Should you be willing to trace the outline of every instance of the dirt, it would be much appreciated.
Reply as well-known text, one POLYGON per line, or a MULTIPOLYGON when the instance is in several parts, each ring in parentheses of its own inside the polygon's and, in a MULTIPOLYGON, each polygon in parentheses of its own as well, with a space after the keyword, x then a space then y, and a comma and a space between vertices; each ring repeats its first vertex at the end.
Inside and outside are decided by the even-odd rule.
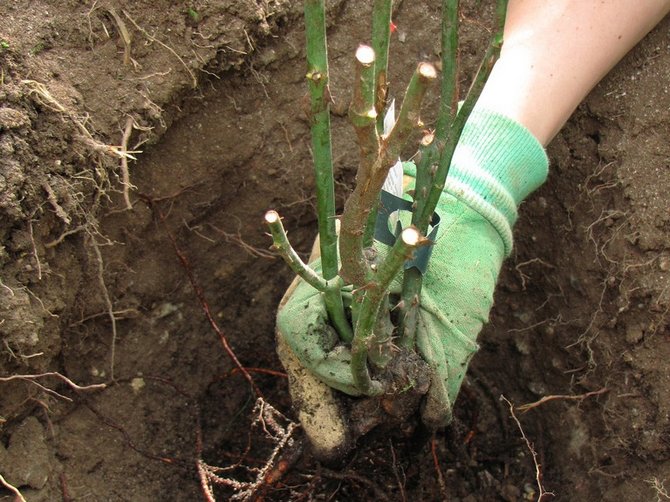
MULTIPOLYGON (((249 485, 293 422, 288 392, 273 346, 275 308, 292 275, 270 251, 261 216, 268 207, 280 211, 296 248, 306 253, 314 236, 315 222, 308 126, 303 114, 304 62, 300 3, 287 0, 156 2, 16 1, 0 6, 0 376, 0 474, 28 500, 196 500, 203 497, 197 472, 198 461, 223 468, 219 475, 238 482, 215 487, 216 500, 228 500, 249 485), (249 371, 266 404, 264 421, 248 382, 230 359, 225 343, 249 371), (131 210, 125 206, 122 154, 127 151, 138 160, 128 159, 131 210), (271 406, 285 416, 268 417, 271 406)), ((465 502, 538 500, 540 486, 556 495, 542 500, 667 500, 664 484, 670 477, 670 400, 668 326, 670 303, 670 224, 665 187, 670 186, 670 151, 665 134, 670 126, 670 19, 666 19, 596 88, 549 147, 551 179, 522 206, 513 256, 505 264, 491 317, 458 402, 456 423, 432 437, 414 427, 374 430, 340 466, 321 466, 305 450, 278 483, 264 487, 266 500, 448 500, 465 502), (546 400, 524 413, 519 406, 546 400)), ((417 61, 437 59, 437 5, 398 2, 390 75, 397 96, 417 61)), ((368 37, 369 2, 329 1, 332 91, 336 104, 347 102, 353 48, 368 37)), ((490 15, 478 2, 464 2, 462 54, 464 86, 485 43, 490 15)), ((340 208, 353 180, 356 158, 352 132, 344 116, 333 117, 338 202, 340 208)), ((15 500, 7 489, 0 500, 15 500)))

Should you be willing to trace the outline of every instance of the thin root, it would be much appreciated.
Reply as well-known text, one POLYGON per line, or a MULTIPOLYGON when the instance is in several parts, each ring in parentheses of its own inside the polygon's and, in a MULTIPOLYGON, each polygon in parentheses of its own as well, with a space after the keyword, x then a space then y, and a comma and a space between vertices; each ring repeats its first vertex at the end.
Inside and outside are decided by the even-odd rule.
MULTIPOLYGON (((128 209, 132 209, 132 204, 129 195, 129 189, 134 188, 130 181, 128 165, 128 157, 124 155, 120 160, 120 166, 122 175, 123 195, 127 210, 128 209)), ((128 115, 126 122, 120 147, 123 152, 127 152, 128 150, 127 146, 133 129, 134 123, 134 118, 128 115)))
POLYGON ((181 57, 177 54, 175 50, 161 41, 156 38, 152 36, 144 29, 137 24, 133 19, 126 11, 121 11, 124 15, 134 26, 137 29, 147 38, 151 41, 157 43, 172 53, 179 61, 184 67, 188 73, 192 80, 192 85, 194 89, 197 87, 197 79, 193 73, 181 57))
POLYGON ((525 434, 520 422, 516 416, 514 410, 514 406, 503 394, 499 398, 508 405, 511 416, 515 422, 528 449, 532 457, 535 468, 536 483, 539 491, 537 499, 537 502, 543 502, 550 497, 554 497, 555 493, 545 491, 542 482, 542 472, 540 463, 538 461, 538 456, 532 444, 525 434))
POLYGON ((15 495, 15 502, 26 502, 26 500, 21 493, 17 488, 6 481, 2 475, 0 475, 0 484, 1 484, 15 495))
POLYGON ((547 402, 555 400, 576 400, 580 401, 586 398, 594 396, 604 394, 610 390, 607 388, 601 388, 600 390, 589 392, 579 395, 551 395, 542 397, 541 399, 535 402, 522 405, 516 408, 523 413, 525 413, 532 409, 537 407, 547 402))

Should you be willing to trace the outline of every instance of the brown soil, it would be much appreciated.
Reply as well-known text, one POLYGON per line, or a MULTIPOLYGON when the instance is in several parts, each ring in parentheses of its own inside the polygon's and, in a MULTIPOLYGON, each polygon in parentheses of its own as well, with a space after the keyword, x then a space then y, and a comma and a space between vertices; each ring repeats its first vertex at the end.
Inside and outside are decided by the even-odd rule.
MULTIPOLYGON (((296 248, 307 251, 315 228, 308 128, 302 112, 304 65, 300 2, 269 0, 162 2, 17 0, 0 6, 0 374, 4 376, 57 372, 82 386, 107 383, 106 387, 76 390, 56 377, 0 381, 0 474, 29 500, 196 500, 202 497, 195 461, 226 468, 220 475, 244 483, 253 479, 276 443, 255 420, 254 394, 223 348, 188 277, 190 273, 215 321, 244 367, 264 369, 250 373, 268 404, 292 418, 285 379, 265 370, 281 371, 273 346, 274 310, 292 274, 269 252, 261 215, 271 206, 282 213, 296 248), (128 123, 135 124, 126 147, 139 160, 129 162, 132 210, 126 210, 119 147, 128 123)), ((670 19, 666 19, 598 86, 549 148, 553 168, 549 182, 523 206, 514 255, 505 265, 494 310, 460 398, 455 424, 432 438, 399 430, 374 430, 336 470, 318 465, 306 451, 278 483, 266 487, 266 500, 537 500, 539 490, 531 452, 501 395, 518 406, 549 396, 584 396, 551 400, 517 416, 538 457, 542 485, 560 501, 666 500, 663 483, 670 478, 670 403, 668 329, 670 254, 670 222, 665 193, 670 185, 670 150, 666 133, 670 125, 670 19)), ((399 2, 391 72, 397 94, 417 61, 436 59, 437 7, 399 2)), ((329 1, 333 94, 337 103, 347 102, 352 48, 367 38, 369 2, 329 1)), ((350 188, 356 162, 351 130, 343 116, 333 117, 339 204, 350 188)), ((487 34, 479 2, 465 2, 463 73, 470 76, 487 34)), ((216 499, 229 500, 241 488, 217 486, 216 499)), ((0 490, 0 500, 13 500, 14 494, 0 490)))

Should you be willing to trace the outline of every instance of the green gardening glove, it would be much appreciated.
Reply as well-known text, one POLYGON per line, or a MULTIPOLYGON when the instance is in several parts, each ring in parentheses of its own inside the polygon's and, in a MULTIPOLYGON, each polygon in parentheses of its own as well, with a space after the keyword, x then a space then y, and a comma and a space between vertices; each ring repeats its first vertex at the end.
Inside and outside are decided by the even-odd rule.
POLYGON ((422 412, 424 422, 433 426, 446 425, 451 419, 451 411, 471 358, 478 348, 476 338, 488 318, 493 301, 493 293, 502 263, 512 250, 512 228, 517 218, 517 206, 546 180, 548 161, 542 146, 528 130, 505 116, 484 110, 475 109, 469 118, 456 149, 445 188, 436 210, 441 217, 440 229, 423 283, 416 348, 433 369, 433 378, 422 412))
MULTIPOLYGON (((512 228, 517 218, 517 208, 524 198, 543 183, 547 175, 548 161, 543 148, 527 129, 505 116, 483 109, 475 109, 468 120, 454 155, 444 192, 436 210, 441 218, 439 230, 423 284, 417 334, 417 350, 432 369, 431 383, 422 410, 423 421, 430 426, 443 426, 451 420, 452 409, 470 360, 478 348, 476 338, 487 320, 493 301, 493 293, 502 262, 512 249, 512 228)), ((338 343, 337 336, 327 325, 325 307, 318 292, 302 281, 278 313, 278 333, 301 363, 325 384, 353 396, 360 394, 354 385, 349 367, 350 355, 348 348, 338 343)), ((414 176, 412 164, 405 164, 407 175, 414 176)))

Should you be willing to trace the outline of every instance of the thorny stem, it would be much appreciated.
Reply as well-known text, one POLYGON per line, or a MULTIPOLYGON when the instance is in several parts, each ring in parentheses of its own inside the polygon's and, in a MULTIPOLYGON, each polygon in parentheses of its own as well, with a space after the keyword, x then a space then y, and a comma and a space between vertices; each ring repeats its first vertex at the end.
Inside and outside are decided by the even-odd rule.
MULTIPOLYGON (((317 201, 317 210, 323 275, 325 280, 331 280, 337 276, 338 268, 337 238, 335 224, 335 205, 333 167, 330 128, 330 106, 328 61, 326 37, 325 0, 305 0, 304 12, 306 31, 306 48, 308 68, 307 78, 311 104, 311 131, 317 201)), ((329 316, 341 336, 346 339, 352 331, 346 320, 341 296, 339 290, 330 288, 323 294, 329 316)))
MULTIPOLYGON (((390 168, 397 159, 403 146, 413 130, 420 125, 419 111, 427 90, 437 77, 436 72, 433 66, 427 63, 420 63, 408 86, 395 126, 386 138, 381 138, 381 143, 370 146, 371 134, 376 134, 376 130, 368 125, 366 129, 357 128, 361 150, 361 158, 354 191, 346 202, 342 220, 340 247, 342 259, 342 275, 347 282, 354 284, 354 288, 360 288, 366 283, 370 275, 369 267, 363 255, 364 237, 367 221, 377 202, 379 193, 390 168), (374 147, 375 155, 373 159, 368 155, 374 147)), ((363 104, 357 103, 354 99, 353 110, 366 109, 363 104)))
MULTIPOLYGON (((400 151, 414 129, 423 126, 420 117, 420 107, 426 92, 438 76, 433 64, 422 62, 418 66, 410 81, 397 119, 392 129, 386 137, 382 137, 382 145, 386 150, 386 158, 392 159, 400 155, 400 151)), ((379 200, 377 200, 368 217, 363 242, 364 247, 372 246, 375 226, 378 212, 379 200)))
POLYGON ((420 107, 427 91, 437 78, 437 72, 434 66, 430 63, 422 62, 417 67, 408 85, 395 125, 384 141, 388 148, 387 156, 391 158, 396 157, 400 154, 400 150, 408 139, 411 133, 422 125, 420 118, 420 107))
POLYGON ((379 267, 371 282, 366 287, 366 293, 361 307, 351 351, 352 352, 351 369, 354 381, 358 389, 366 395, 378 395, 383 392, 381 382, 371 380, 367 364, 368 354, 373 337, 373 329, 376 323, 380 306, 383 302, 390 284, 402 267, 405 261, 411 257, 413 251, 419 246, 424 245, 426 241, 415 227, 411 226, 403 230, 403 231, 386 258, 379 267))
MULTIPOLYGON (((456 50, 458 45, 458 0, 443 0, 442 51, 443 78, 451 82, 451 88, 443 79, 440 109, 441 111, 434 138, 426 138, 421 150, 421 158, 417 166, 417 174, 415 196, 415 207, 412 222, 423 234, 427 233, 429 223, 445 186, 452 158, 464 126, 481 93, 495 62, 499 56, 501 47, 508 0, 498 0, 496 8, 496 29, 477 73, 462 105, 456 114, 457 88, 456 50)), ((414 268, 405 272, 403 282, 401 308, 401 346, 413 348, 416 332, 417 313, 422 283, 422 274, 414 268)))
POLYGON ((356 188, 345 203, 340 238, 340 249, 342 260, 342 277, 358 289, 365 283, 370 274, 369 266, 363 254, 364 238, 366 223, 378 197, 379 189, 373 193, 367 190, 373 178, 380 155, 380 142, 376 127, 375 92, 374 72, 375 64, 375 55, 372 48, 363 44, 356 50, 355 65, 355 77, 353 98, 349 113, 349 117, 357 135, 360 153, 359 165, 356 178, 356 188))
POLYGON ((378 153, 379 145, 379 136, 376 129, 375 90, 374 74, 375 66, 375 54, 372 48, 366 45, 359 45, 355 55, 355 75, 353 100, 349 112, 349 118, 356 132, 361 152, 361 167, 368 170, 378 153))
POLYGON ((375 103, 375 107, 377 114, 377 130, 381 134, 383 130, 383 125, 386 106, 388 85, 388 58, 391 30, 392 0, 375 0, 373 5, 372 24, 372 47, 376 56, 375 68, 374 72, 375 76, 374 80, 376 89, 375 103))
MULTIPOLYGON (((379 135, 383 134, 388 90, 388 58, 391 30, 392 0, 375 0, 372 13, 372 46, 376 59, 374 69, 375 98, 374 105, 377 116, 376 128, 379 135)), ((379 198, 377 198, 368 216, 363 239, 363 247, 367 248, 373 245, 374 230, 379 206, 379 198)))
POLYGON ((337 305, 328 305, 333 298, 337 298, 341 302, 340 290, 343 284, 341 279, 338 275, 334 279, 326 280, 319 275, 300 258, 290 244, 279 215, 276 211, 271 210, 265 213, 265 221, 272 234, 274 247, 294 272, 310 285, 324 294, 324 301, 329 312, 341 313, 341 315, 331 315, 330 320, 344 341, 349 343, 353 338, 353 332, 344 314, 344 308, 340 309, 337 305))

